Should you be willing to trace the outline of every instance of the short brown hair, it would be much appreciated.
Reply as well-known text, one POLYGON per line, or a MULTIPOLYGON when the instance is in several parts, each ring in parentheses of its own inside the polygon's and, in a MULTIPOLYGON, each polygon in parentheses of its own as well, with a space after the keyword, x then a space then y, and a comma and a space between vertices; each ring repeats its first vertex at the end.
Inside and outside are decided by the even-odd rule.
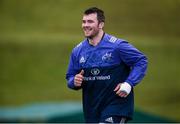
POLYGON ((97 13, 97 20, 100 22, 105 22, 105 20, 104 11, 96 7, 93 7, 89 8, 83 12, 85 13, 83 14, 88 15, 93 13, 97 13))

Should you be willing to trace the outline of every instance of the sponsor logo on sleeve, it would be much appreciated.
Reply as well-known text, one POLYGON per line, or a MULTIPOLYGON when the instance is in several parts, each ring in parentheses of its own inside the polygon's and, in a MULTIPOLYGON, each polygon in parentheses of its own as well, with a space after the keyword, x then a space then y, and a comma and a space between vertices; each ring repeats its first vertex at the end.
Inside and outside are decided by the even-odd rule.
POLYGON ((117 39, 116 37, 112 36, 109 41, 110 42, 115 43, 117 39))

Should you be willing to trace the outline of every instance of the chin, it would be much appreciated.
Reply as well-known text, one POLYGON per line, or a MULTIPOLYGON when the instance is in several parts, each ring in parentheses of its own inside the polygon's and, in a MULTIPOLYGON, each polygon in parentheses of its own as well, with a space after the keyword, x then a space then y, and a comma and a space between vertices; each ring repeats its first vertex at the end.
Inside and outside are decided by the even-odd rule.
POLYGON ((85 33, 85 37, 90 38, 93 36, 91 35, 86 35, 85 33))
POLYGON ((94 37, 90 35, 86 35, 85 37, 89 39, 92 39, 94 37))

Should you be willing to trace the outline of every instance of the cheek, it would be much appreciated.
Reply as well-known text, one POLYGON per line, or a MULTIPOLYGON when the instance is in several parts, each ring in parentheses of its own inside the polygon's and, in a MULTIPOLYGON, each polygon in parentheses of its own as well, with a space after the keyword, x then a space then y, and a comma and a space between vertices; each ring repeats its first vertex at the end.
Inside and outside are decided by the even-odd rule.
POLYGON ((96 31, 100 30, 99 29, 98 25, 97 27, 96 25, 93 29, 96 31))
POLYGON ((84 24, 82 24, 81 26, 83 29, 84 25, 84 24))
POLYGON ((98 25, 93 24, 93 25, 90 26, 95 30, 97 30, 99 28, 98 25))

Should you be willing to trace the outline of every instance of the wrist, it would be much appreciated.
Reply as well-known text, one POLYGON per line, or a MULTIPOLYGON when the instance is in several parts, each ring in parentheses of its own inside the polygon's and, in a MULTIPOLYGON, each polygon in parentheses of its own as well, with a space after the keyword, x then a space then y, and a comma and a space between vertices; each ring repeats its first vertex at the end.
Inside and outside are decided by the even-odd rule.
POLYGON ((121 84, 120 91, 126 92, 128 95, 131 91, 131 87, 132 88, 130 84, 126 82, 125 82, 121 84))

